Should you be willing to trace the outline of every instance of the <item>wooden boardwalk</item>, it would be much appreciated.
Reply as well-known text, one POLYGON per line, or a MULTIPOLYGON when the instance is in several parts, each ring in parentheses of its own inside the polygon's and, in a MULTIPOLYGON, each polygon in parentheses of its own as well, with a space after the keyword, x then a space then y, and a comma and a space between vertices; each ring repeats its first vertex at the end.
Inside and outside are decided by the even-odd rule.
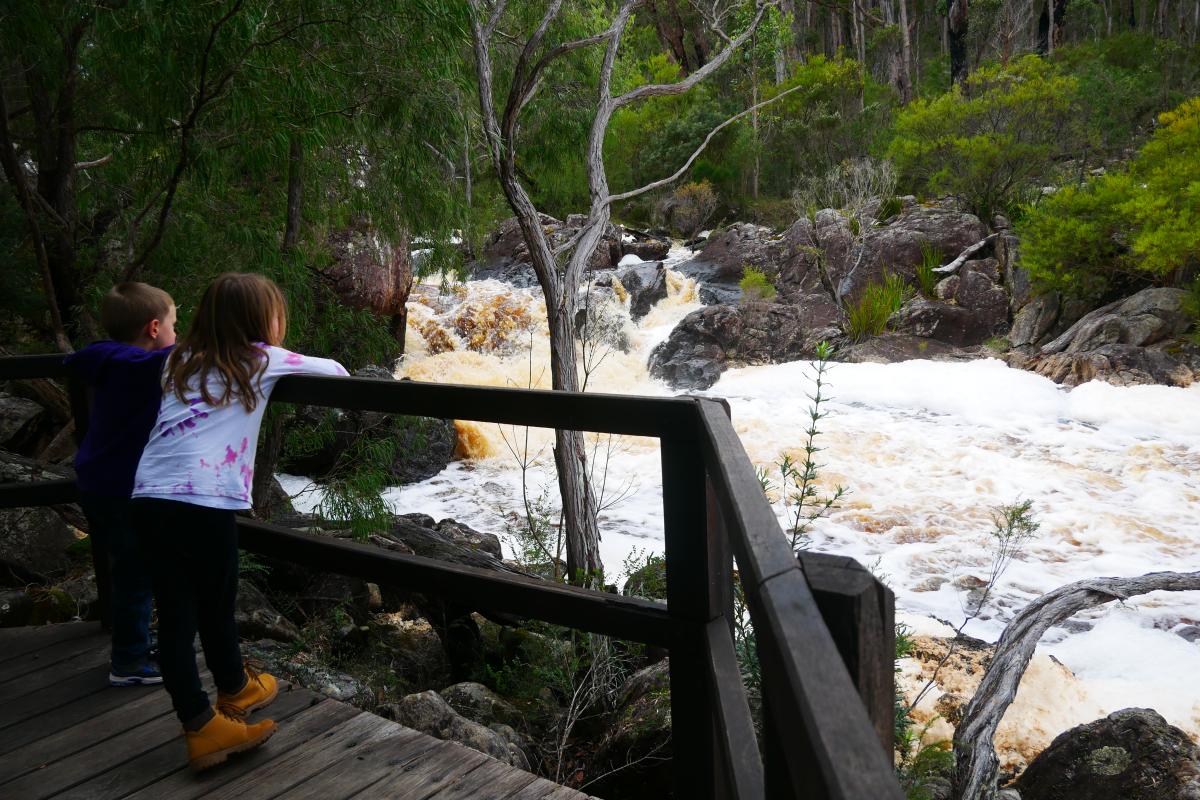
MULTIPOLYGON (((280 729, 264 746, 196 776, 187 769, 185 747, 167 695, 161 688, 107 686, 109 637, 95 623, 69 623, 38 628, 0 629, 0 799, 9 800, 76 799, 80 800, 225 798, 229 800, 381 798, 416 800, 483 798, 494 800, 585 800, 586 795, 558 785, 454 743, 441 741, 342 703, 284 683, 276 702, 254 716, 274 718, 280 729)), ((211 690, 208 673, 201 674, 211 690)))

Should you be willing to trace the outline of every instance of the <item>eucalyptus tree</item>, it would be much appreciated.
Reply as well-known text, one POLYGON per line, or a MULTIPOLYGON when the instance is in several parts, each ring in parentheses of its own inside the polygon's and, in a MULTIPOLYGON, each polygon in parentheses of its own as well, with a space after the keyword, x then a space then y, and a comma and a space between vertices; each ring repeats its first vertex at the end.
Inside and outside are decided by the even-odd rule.
MULTIPOLYGON (((674 173, 635 188, 615 192, 610 188, 604 160, 604 140, 614 114, 649 98, 684 94, 718 71, 742 45, 751 39, 772 3, 756 2, 747 24, 734 35, 715 29, 713 35, 725 45, 677 83, 646 83, 623 92, 614 91, 614 71, 623 38, 642 0, 623 0, 609 19, 576 38, 563 37, 563 0, 551 0, 531 31, 500 30, 508 10, 506 0, 470 0, 470 26, 482 124, 492 163, 501 188, 523 234, 545 300, 550 333, 552 386, 555 390, 578 391, 579 381, 574 325, 582 277, 610 222, 613 205, 673 183, 685 174, 702 151, 719 131, 760 107, 756 104, 717 125, 686 161, 674 173), (518 167, 522 115, 542 87, 549 70, 560 60, 601 47, 595 71, 596 90, 583 158, 586 170, 590 203, 584 222, 570 240, 556 247, 542 228, 540 217, 518 167), (497 104, 495 66, 499 60, 496 51, 515 40, 518 53, 503 78, 509 89, 502 107, 497 104)), ((601 570, 595 494, 588 478, 584 440, 581 432, 557 430, 554 451, 567 540, 567 569, 573 580, 593 581, 601 570)), ((606 12, 594 3, 582 15, 593 20, 606 12)))

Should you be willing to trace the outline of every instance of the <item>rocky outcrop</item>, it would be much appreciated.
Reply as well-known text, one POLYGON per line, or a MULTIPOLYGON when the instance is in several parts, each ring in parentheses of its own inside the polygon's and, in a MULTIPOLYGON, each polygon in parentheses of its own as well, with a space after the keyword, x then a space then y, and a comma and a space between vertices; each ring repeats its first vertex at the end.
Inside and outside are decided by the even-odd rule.
POLYGON ((501 724, 516 728, 522 724, 522 715, 520 711, 483 684, 472 682, 462 682, 447 687, 439 692, 440 696, 459 714, 482 725, 501 724))
POLYGON ((525 755, 518 746, 502 733, 461 716, 435 691, 425 691, 406 696, 395 706, 394 713, 396 721, 408 727, 443 740, 456 742, 516 767, 528 770, 529 764, 525 755))
MULTIPOLYGON (((1194 322, 1183 310, 1184 290, 1169 288, 1151 288, 1087 313, 1064 333, 1037 350, 1011 353, 1009 364, 1032 370, 1064 385, 1073 386, 1096 378, 1120 385, 1157 383, 1178 386, 1188 386, 1200 377, 1200 347, 1180 339, 1194 322)), ((1037 323, 1022 321, 1020 340, 1026 343, 1044 320, 1037 323)))
POLYGON ((270 639, 282 642, 293 642, 299 639, 299 630, 297 626, 277 611, 258 587, 246 579, 239 580, 235 619, 240 637, 252 639, 270 639))
POLYGON ((68 548, 77 541, 77 530, 66 523, 60 515, 48 507, 0 509, 0 572, 8 571, 22 581, 59 573, 67 568, 73 563, 68 548))
POLYGON ((332 262, 321 270, 321 275, 329 282, 343 304, 356 308, 366 309, 378 315, 392 317, 405 315, 405 306, 413 281, 413 272, 407 235, 402 235, 398 241, 389 241, 365 220, 360 220, 348 227, 331 232, 326 238, 326 246, 332 256, 332 262))
POLYGON ((40 405, 28 399, 0 392, 0 449, 16 452, 27 453, 30 445, 41 437, 41 423, 45 414, 40 405))
MULTIPOLYGON (((452 420, 396 415, 367 411, 339 411, 316 407, 299 407, 291 424, 294 428, 305 427, 311 429, 306 438, 319 444, 312 451, 299 455, 293 455, 280 465, 284 471, 308 476, 320 480, 328 476, 351 447, 365 437, 376 439, 390 439, 394 444, 394 455, 388 468, 392 480, 399 485, 418 482, 438 474, 451 462, 457 443, 457 433, 452 420), (315 432, 322 429, 332 429, 326 436, 315 432)), ((368 367, 356 371, 355 376, 390 380, 395 379, 388 371, 377 367, 368 367)))
POLYGON ((811 355, 819 342, 837 332, 833 326, 837 316, 836 306, 827 297, 812 294, 803 305, 795 305, 756 301, 737 306, 723 305, 705 307, 689 314, 674 329, 668 339, 652 352, 649 365, 651 376, 665 381, 675 389, 704 389, 712 386, 729 366, 737 364, 762 364, 792 361, 811 355))
POLYGON ((1182 731, 1166 722, 1162 716, 1150 709, 1131 708, 1115 712, 1102 719, 1076 727, 1061 734, 1029 766, 1015 784, 1023 800, 1200 800, 1200 748, 1182 731))

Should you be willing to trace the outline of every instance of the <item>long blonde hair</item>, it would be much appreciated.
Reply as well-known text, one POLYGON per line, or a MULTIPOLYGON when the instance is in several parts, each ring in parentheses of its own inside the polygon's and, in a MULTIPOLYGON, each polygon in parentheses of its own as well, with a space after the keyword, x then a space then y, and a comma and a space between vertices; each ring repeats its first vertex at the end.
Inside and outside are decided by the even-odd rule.
POLYGON ((269 360, 257 344, 280 345, 286 331, 286 302, 280 289, 273 281, 259 274, 230 272, 220 275, 207 287, 186 335, 170 355, 166 369, 166 384, 181 402, 188 402, 185 395, 193 378, 198 378, 201 397, 211 406, 224 405, 236 397, 248 412, 256 408, 261 379, 269 360), (223 378, 224 390, 218 399, 209 392, 208 379, 213 372, 223 378))

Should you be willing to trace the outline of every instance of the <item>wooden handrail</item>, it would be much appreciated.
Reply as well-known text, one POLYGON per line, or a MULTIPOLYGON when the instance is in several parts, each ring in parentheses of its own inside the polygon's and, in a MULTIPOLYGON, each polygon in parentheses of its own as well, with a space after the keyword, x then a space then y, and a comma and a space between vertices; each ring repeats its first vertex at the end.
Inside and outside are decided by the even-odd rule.
MULTIPOLYGON (((667 605, 462 566, 302 532, 249 519, 239 519, 241 542, 248 550, 360 578, 469 599, 477 606, 669 648, 676 796, 749 800, 783 797, 841 800, 899 800, 902 796, 885 747, 891 710, 884 702, 891 687, 891 595, 852 561, 804 556, 800 569, 722 404, 699 398, 657 398, 472 387, 364 378, 291 376, 280 379, 269 401, 544 427, 657 437, 661 440, 668 592, 667 605), (731 593, 734 556, 756 634, 764 696, 762 760, 733 646, 731 593), (833 636, 821 612, 836 618, 833 636), (859 693, 875 712, 873 725, 859 693)), ((0 484, 0 507, 67 504, 78 496, 72 480, 0 484)), ((60 355, 0 357, 0 380, 68 376, 60 355)), ((83 392, 72 386, 77 425, 86 424, 83 392)))

